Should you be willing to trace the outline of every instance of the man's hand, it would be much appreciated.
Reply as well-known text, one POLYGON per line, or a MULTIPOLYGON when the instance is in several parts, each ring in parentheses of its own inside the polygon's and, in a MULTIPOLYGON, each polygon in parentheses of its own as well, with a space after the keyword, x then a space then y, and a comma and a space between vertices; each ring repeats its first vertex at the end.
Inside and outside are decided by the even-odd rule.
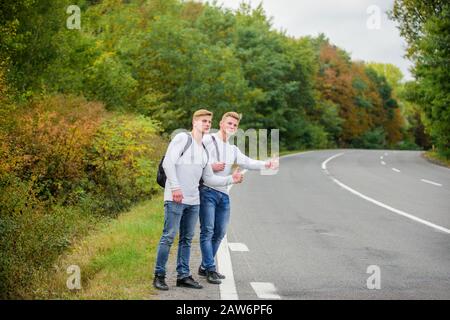
POLYGON ((214 172, 223 171, 225 167, 225 163, 223 162, 216 162, 211 165, 214 172))
POLYGON ((238 167, 233 173, 232 175, 233 181, 234 184, 241 183, 243 180, 243 175, 240 171, 238 167))
POLYGON ((183 198, 183 195, 181 189, 177 189, 173 191, 172 190, 172 194, 173 200, 174 202, 181 203, 183 198))
POLYGON ((270 169, 275 170, 279 168, 279 158, 276 158, 272 159, 268 161, 267 161, 265 165, 266 169, 270 169))

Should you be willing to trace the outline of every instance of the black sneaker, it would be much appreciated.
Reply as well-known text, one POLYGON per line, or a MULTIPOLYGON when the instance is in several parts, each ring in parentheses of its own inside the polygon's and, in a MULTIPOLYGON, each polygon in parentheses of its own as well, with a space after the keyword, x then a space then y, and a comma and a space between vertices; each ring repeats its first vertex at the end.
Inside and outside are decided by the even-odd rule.
MULTIPOLYGON (((198 270, 198 275, 206 277, 207 276, 207 272, 206 269, 204 269, 200 266, 198 270)), ((225 279, 226 277, 218 272, 215 273, 218 275, 219 279, 225 279)))
POLYGON ((209 283, 216 284, 221 284, 221 281, 219 276, 217 272, 215 271, 207 271, 207 278, 206 278, 209 283))
POLYGON ((207 272, 206 269, 204 269, 200 266, 198 270, 198 275, 206 277, 207 276, 207 272))
POLYGON ((155 275, 153 282, 153 286, 157 289, 159 290, 163 290, 165 291, 169 290, 169 288, 166 283, 165 280, 165 276, 161 276, 155 275))
POLYGON ((203 286, 193 279, 192 276, 189 276, 182 279, 177 279, 176 284, 177 287, 184 287, 196 289, 202 289, 203 287, 203 286))

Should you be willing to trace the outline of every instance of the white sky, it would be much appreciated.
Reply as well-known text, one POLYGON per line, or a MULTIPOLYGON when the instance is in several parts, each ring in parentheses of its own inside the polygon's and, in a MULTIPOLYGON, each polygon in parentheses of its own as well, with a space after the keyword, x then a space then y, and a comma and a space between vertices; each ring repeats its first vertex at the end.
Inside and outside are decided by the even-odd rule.
MULTIPOLYGON (((406 43, 400 36, 395 23, 388 19, 386 11, 392 8, 394 0, 263 0, 263 6, 268 16, 273 18, 273 26, 277 29, 283 29, 288 35, 297 37, 307 35, 315 36, 322 32, 329 38, 332 43, 338 46, 351 54, 353 60, 359 60, 391 63, 399 67, 404 75, 404 80, 412 80, 411 74, 408 70, 412 64, 404 58, 406 43), (378 7, 380 13, 379 28, 369 28, 366 23, 376 21, 373 9, 369 10, 372 5, 378 7)), ((235 10, 243 0, 217 0, 218 4, 235 10)), ((254 9, 262 0, 252 0, 251 4, 254 9)))

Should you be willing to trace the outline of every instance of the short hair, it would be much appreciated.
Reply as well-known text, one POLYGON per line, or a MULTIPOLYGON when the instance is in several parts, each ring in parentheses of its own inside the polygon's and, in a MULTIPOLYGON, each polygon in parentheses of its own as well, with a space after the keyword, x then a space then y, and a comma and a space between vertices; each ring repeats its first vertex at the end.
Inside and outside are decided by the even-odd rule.
POLYGON ((241 120, 242 116, 236 112, 232 111, 230 112, 226 112, 222 117, 222 121, 226 119, 224 118, 231 117, 239 121, 241 120))
POLYGON ((204 116, 211 116, 212 118, 213 114, 213 113, 205 109, 200 109, 196 111, 195 111, 193 115, 193 120, 194 120, 199 117, 204 116))

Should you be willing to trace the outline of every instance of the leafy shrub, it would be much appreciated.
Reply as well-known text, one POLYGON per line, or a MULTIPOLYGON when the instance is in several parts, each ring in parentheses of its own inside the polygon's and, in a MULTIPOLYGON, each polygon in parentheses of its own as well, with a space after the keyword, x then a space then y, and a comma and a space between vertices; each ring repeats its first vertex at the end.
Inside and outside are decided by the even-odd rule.
POLYGON ((55 198, 67 194, 84 174, 84 162, 83 155, 86 148, 91 142, 93 136, 101 122, 104 113, 102 103, 88 102, 84 99, 67 96, 56 96, 41 99, 31 102, 19 117, 18 124, 11 136, 12 143, 14 150, 9 151, 16 163, 15 170, 16 175, 25 180, 33 180, 40 188, 41 196, 45 198, 55 198))
POLYGON ((7 196, 2 197, 2 203, 0 223, 0 244, 1 248, 0 255, 0 298, 23 298, 32 297, 32 293, 27 290, 37 271, 49 269, 55 260, 70 244, 74 236, 84 234, 92 224, 94 218, 83 212, 78 208, 71 206, 62 207, 58 206, 47 207, 45 203, 36 198, 32 190, 32 184, 26 182, 15 180, 6 184, 3 180, 2 193, 8 192, 7 196))
MULTIPOLYGON (((37 99, 21 107, 15 105, 14 125, 5 125, 11 121, 5 121, 0 136, 0 298, 27 298, 33 296, 33 292, 29 292, 30 284, 35 276, 52 267, 55 260, 71 243, 74 237, 83 235, 102 215, 109 217, 127 208, 136 201, 150 197, 159 188, 155 181, 157 164, 165 149, 165 141, 160 137, 158 124, 143 116, 106 115, 101 103, 89 102, 82 98, 62 95, 37 99)), ((9 116, 13 109, 7 109, 9 116)))
POLYGON ((415 142, 410 139, 406 139, 397 143, 396 148, 400 150, 422 150, 422 148, 418 146, 415 142))
POLYGON ((160 128, 158 123, 144 116, 120 115, 105 121, 95 136, 93 144, 86 157, 89 178, 92 182, 88 190, 98 199, 97 203, 92 203, 94 210, 107 215, 111 215, 128 208, 134 202, 148 198, 160 188, 156 183, 156 175, 158 163, 165 150, 165 141, 159 136, 160 128))
POLYGON ((365 132, 361 137, 359 137, 355 138, 352 142, 352 146, 356 148, 377 149, 378 149, 382 148, 386 146, 386 134, 383 128, 381 127, 365 132))

